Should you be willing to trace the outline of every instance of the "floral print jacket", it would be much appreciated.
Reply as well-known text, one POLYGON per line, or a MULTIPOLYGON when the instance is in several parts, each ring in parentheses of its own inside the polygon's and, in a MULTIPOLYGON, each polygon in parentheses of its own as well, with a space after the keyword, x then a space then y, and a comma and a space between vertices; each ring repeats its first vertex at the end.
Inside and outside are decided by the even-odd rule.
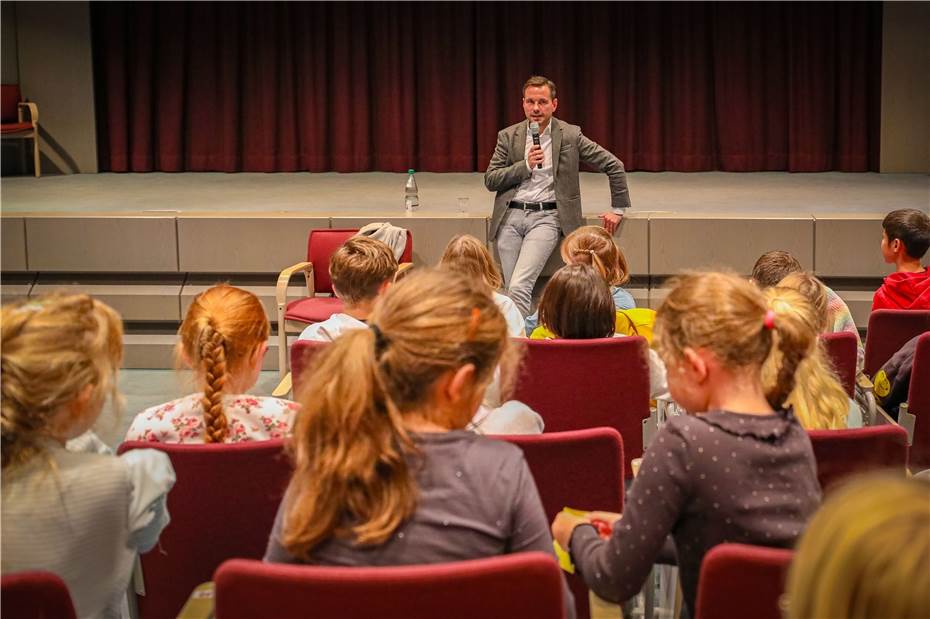
MULTIPOLYGON (((245 395, 225 395, 223 403, 228 425, 227 442, 257 441, 282 438, 290 432, 299 404, 280 398, 245 395)), ((201 403, 203 393, 195 393, 179 399, 147 409, 135 417, 127 433, 126 440, 177 443, 202 443, 204 434, 203 409, 201 403)))

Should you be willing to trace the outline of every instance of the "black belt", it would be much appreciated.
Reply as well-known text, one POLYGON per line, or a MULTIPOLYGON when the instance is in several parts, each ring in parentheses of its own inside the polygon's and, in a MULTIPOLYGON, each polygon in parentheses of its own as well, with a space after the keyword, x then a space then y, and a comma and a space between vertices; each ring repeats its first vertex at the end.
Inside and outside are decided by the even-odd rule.
POLYGON ((557 208, 557 202, 525 202, 511 201, 509 204, 509 208, 514 208, 529 211, 553 210, 557 208))

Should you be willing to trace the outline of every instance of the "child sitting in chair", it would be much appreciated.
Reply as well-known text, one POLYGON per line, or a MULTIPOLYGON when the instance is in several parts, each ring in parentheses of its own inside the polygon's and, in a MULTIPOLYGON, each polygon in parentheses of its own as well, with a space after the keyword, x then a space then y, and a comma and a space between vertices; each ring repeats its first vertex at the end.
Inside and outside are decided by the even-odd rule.
POLYGON ((895 272, 885 278, 883 284, 876 292, 873 298, 872 311, 879 309, 903 309, 907 310, 930 309, 930 271, 921 265, 921 260, 930 248, 930 217, 925 213, 915 209, 899 209, 888 214, 882 222, 883 230, 881 249, 884 261, 895 265, 895 272))
POLYGON ((308 325, 298 338, 302 340, 331 341, 347 330, 365 328, 367 320, 377 299, 387 288, 393 280, 398 270, 398 263, 391 250, 385 243, 366 237, 355 236, 349 239, 334 253, 330 261, 329 272, 336 296, 344 302, 344 309, 322 322, 308 325))

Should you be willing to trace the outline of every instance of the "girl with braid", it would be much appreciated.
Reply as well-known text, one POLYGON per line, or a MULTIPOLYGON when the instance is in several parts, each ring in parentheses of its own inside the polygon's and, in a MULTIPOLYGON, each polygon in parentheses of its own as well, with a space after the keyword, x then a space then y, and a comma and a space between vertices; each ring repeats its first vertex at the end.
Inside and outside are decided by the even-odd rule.
POLYGON ((61 577, 67 585, 79 618, 118 617, 126 604, 126 593, 136 556, 153 548, 169 519, 165 499, 176 478, 167 455, 152 449, 134 450, 117 457, 109 453, 78 452, 68 441, 88 433, 109 400, 118 412, 117 372, 122 358, 122 322, 116 311, 84 294, 37 297, 2 307, 2 353, 2 544, 0 562, 2 574, 36 570, 49 571, 61 577))
POLYGON ((212 443, 237 442, 283 438, 289 431, 298 405, 288 400, 246 394, 257 382, 267 347, 269 324, 262 304, 253 293, 221 283, 205 291, 194 299, 179 330, 180 339, 176 352, 180 364, 191 368, 202 391, 146 410, 135 417, 125 440, 181 443, 212 443))
MULTIPOLYGON (((294 473, 277 515, 264 560, 270 562, 350 566, 431 564, 528 551, 554 552, 539 494, 521 449, 466 431, 497 365, 514 365, 514 349, 507 336, 507 322, 484 285, 453 271, 419 270, 388 289, 369 319, 369 328, 345 332, 323 351, 304 394, 293 434, 294 473)), ((575 616, 572 595, 565 586, 565 616, 575 616)))
POLYGON ((795 371, 817 339, 817 330, 775 297, 768 302, 755 285, 732 274, 702 273, 684 275, 671 282, 672 289, 658 311, 656 346, 668 369, 668 383, 672 397, 689 414, 670 418, 647 447, 640 470, 628 492, 623 515, 595 512, 584 518, 559 513, 552 525, 553 536, 570 554, 588 586, 601 597, 618 603, 638 594, 669 534, 674 540, 685 603, 693 618, 699 570, 704 555, 716 544, 729 542, 791 548, 822 498, 812 448, 807 433, 785 403, 793 388, 795 371), (780 354, 773 383, 765 385, 761 367, 774 349, 780 354), (612 521, 610 538, 601 539, 592 519, 612 521))

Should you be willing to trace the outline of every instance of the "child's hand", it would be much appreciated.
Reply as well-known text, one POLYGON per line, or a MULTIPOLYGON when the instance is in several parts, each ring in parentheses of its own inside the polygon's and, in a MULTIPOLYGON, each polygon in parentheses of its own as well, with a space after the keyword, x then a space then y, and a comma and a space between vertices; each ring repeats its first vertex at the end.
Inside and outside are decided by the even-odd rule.
POLYGON ((595 520, 603 521, 613 526, 616 522, 622 518, 622 514, 608 511, 592 511, 587 513, 587 519, 589 522, 595 520))
POLYGON ((569 550, 569 544, 573 530, 578 524, 587 524, 588 520, 586 518, 569 514, 563 511, 558 513, 552 523, 551 528, 553 538, 558 542, 561 547, 567 551, 569 550))

